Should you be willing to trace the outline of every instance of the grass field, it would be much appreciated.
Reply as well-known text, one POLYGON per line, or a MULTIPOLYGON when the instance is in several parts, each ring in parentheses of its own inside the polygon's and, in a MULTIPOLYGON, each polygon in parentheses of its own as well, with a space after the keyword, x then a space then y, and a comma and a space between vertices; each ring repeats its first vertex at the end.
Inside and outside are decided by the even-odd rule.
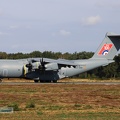
POLYGON ((14 108, 14 112, 12 113, 0 113, 0 120, 27 120, 25 119, 34 120, 65 120, 119 120, 120 118, 120 85, 91 85, 69 84, 42 84, 36 85, 38 84, 32 85, 2 85, 1 83, 0 88, 0 107, 9 107, 9 106, 14 108))

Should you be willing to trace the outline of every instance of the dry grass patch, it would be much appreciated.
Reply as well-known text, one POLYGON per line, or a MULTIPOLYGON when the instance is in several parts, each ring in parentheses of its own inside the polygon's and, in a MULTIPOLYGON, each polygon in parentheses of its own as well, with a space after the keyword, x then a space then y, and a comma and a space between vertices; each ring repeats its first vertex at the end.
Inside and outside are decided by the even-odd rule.
MULTIPOLYGON (((120 82, 120 80, 116 80, 112 79, 108 80, 99 80, 93 79, 95 80, 87 79, 73 78, 64 78, 66 79, 58 80, 58 82, 74 82, 72 83, 77 82, 120 82)), ((7 83, 12 82, 19 82, 24 83, 25 82, 32 83, 35 81, 33 80, 29 80, 18 78, 13 78, 7 79, 8 78, 4 79, 3 78, 3 82, 9 82, 7 83)))
POLYGON ((38 84, 34 85, 0 85, 0 107, 8 106, 13 104, 14 103, 18 104, 19 111, 16 111, 12 114, 0 114, 0 119, 4 119, 7 120, 12 119, 12 120, 16 119, 21 120, 30 119, 28 118, 35 120, 33 119, 53 120, 51 119, 59 120, 64 119, 69 120, 73 120, 77 119, 84 120, 96 119, 96 118, 101 120, 101 118, 106 119, 104 120, 108 119, 112 120, 111 118, 118 120, 118 117, 120 117, 120 85, 90 85, 70 84, 42 84, 36 85, 38 84))

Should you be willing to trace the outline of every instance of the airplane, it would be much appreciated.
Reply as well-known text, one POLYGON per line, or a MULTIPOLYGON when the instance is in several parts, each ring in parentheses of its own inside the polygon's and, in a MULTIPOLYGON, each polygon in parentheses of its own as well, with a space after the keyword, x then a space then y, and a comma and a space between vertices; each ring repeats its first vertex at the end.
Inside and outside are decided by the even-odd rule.
POLYGON ((74 76, 81 73, 94 69, 99 67, 108 65, 109 64, 114 62, 113 58, 114 58, 117 52, 119 51, 120 47, 120 35, 114 34, 115 33, 110 33, 108 32, 100 45, 97 50, 94 54, 90 59, 75 60, 57 59, 57 60, 46 58, 37 58, 19 59, 15 60, 5 59, 1 59, 0 62, 0 76, 1 82, 3 78, 22 78, 34 80, 35 83, 40 82, 52 82, 56 83, 58 80, 69 77, 74 76))

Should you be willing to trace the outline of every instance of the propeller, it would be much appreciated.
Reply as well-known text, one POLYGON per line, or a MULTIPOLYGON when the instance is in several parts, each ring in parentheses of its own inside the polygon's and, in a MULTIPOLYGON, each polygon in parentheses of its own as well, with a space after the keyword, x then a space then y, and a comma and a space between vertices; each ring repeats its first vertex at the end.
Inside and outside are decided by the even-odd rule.
POLYGON ((40 60, 41 66, 40 64, 39 69, 44 71, 45 69, 45 62, 42 57, 40 60))
MULTIPOLYGON (((38 61, 34 60, 35 59, 28 59, 28 64, 26 64, 26 68, 27 67, 29 72, 31 72, 36 66, 34 65, 37 65, 33 63, 38 61)), ((45 71, 46 67, 45 69, 45 64, 46 64, 44 60, 43 59, 42 57, 40 60, 40 64, 38 68, 39 70, 44 71, 45 71)))

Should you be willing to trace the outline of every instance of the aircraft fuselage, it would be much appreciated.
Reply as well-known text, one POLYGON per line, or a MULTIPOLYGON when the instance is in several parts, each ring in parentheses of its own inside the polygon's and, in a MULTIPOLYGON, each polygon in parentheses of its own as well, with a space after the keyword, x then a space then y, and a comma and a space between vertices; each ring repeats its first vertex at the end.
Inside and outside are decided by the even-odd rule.
MULTIPOLYGON (((45 81, 43 82, 47 81, 51 82, 52 81, 56 81, 63 78, 73 76, 81 73, 98 67, 101 66, 108 64, 108 60, 103 59, 103 60, 90 59, 86 60, 73 60, 72 63, 76 63, 77 65, 73 67, 74 66, 68 66, 62 67, 57 70, 40 71, 39 69, 35 69, 31 71, 28 71, 30 70, 26 67, 26 63, 27 65, 28 63, 27 59, 22 59, 20 60, 0 60, 0 78, 21 78, 32 79, 37 81, 41 80, 39 81, 45 81)), ((53 61, 57 63, 57 60, 55 60, 53 61)), ((46 60, 46 58, 43 59, 46 60)), ((52 60, 51 58, 50 60, 52 60)))

